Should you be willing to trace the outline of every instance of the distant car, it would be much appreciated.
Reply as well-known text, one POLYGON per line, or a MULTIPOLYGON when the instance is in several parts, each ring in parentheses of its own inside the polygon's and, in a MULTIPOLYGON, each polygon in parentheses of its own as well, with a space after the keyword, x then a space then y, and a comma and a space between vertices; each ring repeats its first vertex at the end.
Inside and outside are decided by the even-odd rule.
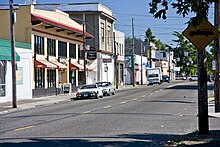
POLYGON ((115 95, 115 89, 113 85, 112 86, 111 82, 98 82, 94 83, 96 84, 100 87, 102 87, 103 91, 103 95, 109 95, 107 96, 114 95, 115 95))
POLYGON ((162 81, 164 82, 168 82, 169 84, 170 80, 170 79, 168 75, 162 75, 162 81))
POLYGON ((82 98, 100 98, 98 97, 102 98, 103 96, 102 88, 100 87, 96 84, 90 84, 88 85, 83 85, 77 90, 76 97, 77 99, 82 98))
POLYGON ((175 80, 186 80, 186 77, 182 75, 177 75, 179 76, 176 76, 175 80))
POLYGON ((188 79, 190 82, 193 81, 198 81, 198 76, 196 75, 192 75, 194 76, 189 76, 188 79))

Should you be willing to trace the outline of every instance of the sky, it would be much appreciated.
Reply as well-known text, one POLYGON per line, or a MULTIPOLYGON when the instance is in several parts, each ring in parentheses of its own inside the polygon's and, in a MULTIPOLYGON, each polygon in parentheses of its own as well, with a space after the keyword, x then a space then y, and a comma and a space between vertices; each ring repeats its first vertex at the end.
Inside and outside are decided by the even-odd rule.
MULTIPOLYGON (((113 11, 113 17, 115 17, 116 18, 115 29, 124 32, 126 37, 132 37, 132 17, 134 20, 134 35, 136 38, 140 38, 144 41, 145 32, 149 27, 152 31, 153 35, 155 36, 157 40, 161 40, 163 44, 164 43, 170 45, 175 44, 172 40, 178 39, 176 37, 172 35, 175 31, 181 33, 187 28, 187 24, 185 23, 194 15, 192 14, 184 18, 175 13, 175 9, 169 8, 166 20, 154 18, 152 14, 149 13, 149 2, 151 2, 151 0, 37 0, 37 4, 66 3, 74 3, 95 2, 99 2, 102 4, 106 6, 113 11)), ((214 11, 213 13, 214 6, 211 6, 210 9, 209 17, 209 21, 213 24, 213 19, 214 11)), ((14 0, 14 4, 24 4, 26 0, 14 0)), ((0 4, 8 4, 10 0, 0 0, 0 4)))

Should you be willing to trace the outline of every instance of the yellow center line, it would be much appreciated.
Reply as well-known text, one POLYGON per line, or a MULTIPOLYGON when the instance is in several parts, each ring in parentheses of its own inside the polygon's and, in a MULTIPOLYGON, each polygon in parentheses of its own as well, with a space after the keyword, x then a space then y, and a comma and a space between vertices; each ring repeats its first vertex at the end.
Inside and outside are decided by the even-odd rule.
POLYGON ((93 112, 91 111, 85 111, 87 112, 82 112, 82 114, 87 114, 93 112))
POLYGON ((18 128, 13 131, 18 131, 28 129, 35 127, 33 126, 25 126, 27 127, 18 128))
POLYGON ((127 101, 123 101, 123 102, 120 103, 122 104, 127 103, 127 101))
POLYGON ((102 108, 108 109, 106 108, 111 108, 113 106, 106 106, 102 108))

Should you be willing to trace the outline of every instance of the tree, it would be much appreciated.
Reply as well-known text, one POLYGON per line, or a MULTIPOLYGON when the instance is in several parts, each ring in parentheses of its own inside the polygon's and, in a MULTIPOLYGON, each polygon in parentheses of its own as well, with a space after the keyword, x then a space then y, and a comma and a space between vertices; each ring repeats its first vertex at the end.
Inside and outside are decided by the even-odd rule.
POLYGON ((189 22, 190 23, 194 24, 194 25, 199 23, 202 19, 203 17, 207 17, 209 8, 209 5, 217 1, 215 0, 200 0, 202 1, 194 0, 153 0, 149 3, 150 9, 150 13, 154 15, 155 18, 161 18, 166 19, 167 17, 166 15, 169 7, 171 7, 174 9, 176 9, 176 13, 184 17, 188 15, 189 13, 193 13, 197 15, 196 16, 191 18, 189 22), (169 4, 170 2, 170 6, 169 4))
POLYGON ((152 30, 149 28, 148 28, 145 33, 145 42, 155 42, 156 41, 155 36, 153 36, 152 30))
POLYGON ((174 50, 174 56, 179 59, 181 60, 177 62, 178 65, 176 66, 180 66, 180 74, 193 75, 195 75, 197 70, 197 66, 196 61, 197 61, 196 52, 197 49, 187 40, 185 39, 183 35, 178 32, 174 32, 174 34, 173 35, 177 37, 177 39, 172 41, 177 42, 177 46, 174 50), (187 52, 188 54, 188 56, 186 56, 185 57, 184 52, 187 52))
MULTIPOLYGON (((127 55, 131 55, 132 51, 131 53, 132 49, 132 38, 128 37, 126 37, 125 40, 125 54, 127 55)), ((135 37, 134 40, 134 44, 135 54, 141 55, 140 54, 140 49, 141 43, 143 43, 142 39, 138 38, 135 37)))

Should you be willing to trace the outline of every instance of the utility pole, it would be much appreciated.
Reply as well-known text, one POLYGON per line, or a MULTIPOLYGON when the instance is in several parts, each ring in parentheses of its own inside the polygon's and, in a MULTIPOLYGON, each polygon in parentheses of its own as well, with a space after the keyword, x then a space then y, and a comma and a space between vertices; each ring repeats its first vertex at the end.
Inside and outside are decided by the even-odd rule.
POLYGON ((115 80, 114 79, 115 83, 116 89, 118 89, 118 72, 117 59, 117 51, 115 37, 115 32, 113 32, 114 37, 113 35, 114 41, 114 62, 115 74, 115 78, 114 76, 115 80))
POLYGON ((11 58, 12 74, 12 104, 13 108, 17 108, 17 104, 16 100, 17 102, 16 91, 16 66, 15 51, 15 43, 14 28, 15 18, 14 14, 15 16, 13 5, 13 0, 11 0, 9 1, 10 9, 10 31, 11 47, 11 58))
POLYGON ((133 79, 133 88, 135 85, 135 74, 134 61, 134 56, 135 52, 134 45, 134 21, 132 17, 132 67, 133 77, 132 75, 133 79))
MULTIPOLYGON (((209 132, 208 111, 208 105, 207 88, 207 79, 206 62, 206 51, 205 49, 201 50, 197 49, 197 53, 198 67, 198 116, 199 130, 199 134, 208 134, 209 132)), ((200 0, 200 5, 204 4, 203 3, 203 0, 200 0)), ((204 17, 206 18, 205 15, 204 17)))
MULTIPOLYGON (((220 80, 219 80, 220 78, 219 73, 220 73, 219 69, 220 70, 219 66, 220 64, 220 59, 219 61, 220 55, 220 50, 219 52, 220 46, 220 41, 218 36, 215 40, 215 52, 214 50, 215 54, 214 53, 215 57, 215 68, 216 66, 215 75, 214 94, 215 100, 215 112, 220 112, 220 80)), ((218 2, 215 2, 215 26, 219 31, 220 27, 220 14, 219 16, 220 10, 220 0, 216 1, 218 2)))
POLYGON ((84 64, 84 68, 83 73, 84 81, 83 81, 85 85, 86 83, 86 78, 87 80, 86 73, 86 54, 85 41, 85 14, 83 14, 83 51, 84 55, 83 56, 84 64))
POLYGON ((141 61, 141 85, 143 85, 143 68, 142 55, 142 41, 141 43, 140 51, 141 61))

